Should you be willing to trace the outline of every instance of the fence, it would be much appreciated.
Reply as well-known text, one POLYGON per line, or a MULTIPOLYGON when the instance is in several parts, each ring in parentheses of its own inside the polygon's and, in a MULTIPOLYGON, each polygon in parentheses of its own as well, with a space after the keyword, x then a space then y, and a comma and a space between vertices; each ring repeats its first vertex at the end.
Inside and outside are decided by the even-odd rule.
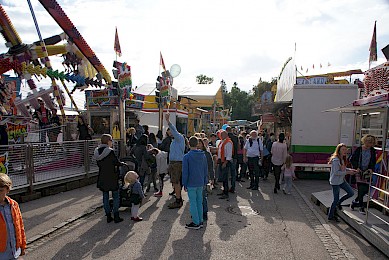
POLYGON ((387 226, 389 226, 389 222, 388 222, 379 216, 375 214, 371 211, 369 209, 370 203, 374 203, 382 208, 385 213, 389 212, 389 191, 388 193, 389 188, 388 184, 389 176, 381 175, 383 174, 375 173, 373 172, 370 178, 369 190, 367 204, 367 208, 365 220, 365 223, 368 224, 368 218, 370 214, 374 216, 387 226), (372 193, 374 193, 374 191, 381 193, 381 198, 380 195, 376 198, 373 198, 372 193), (375 180, 373 184, 373 176, 376 176, 375 180), (381 185, 378 188, 377 185, 381 185))
MULTIPOLYGON (((74 179, 78 179, 97 174, 98 170, 96 162, 93 158, 94 149, 98 146, 101 140, 89 140, 85 141, 68 141, 62 142, 17 144, 5 146, 0 146, 0 172, 5 172, 9 175, 13 182, 13 186, 12 193, 31 191, 35 189, 55 185, 55 183, 63 183, 74 179)), ((115 140, 113 146, 115 153, 119 155, 122 140, 115 140)))

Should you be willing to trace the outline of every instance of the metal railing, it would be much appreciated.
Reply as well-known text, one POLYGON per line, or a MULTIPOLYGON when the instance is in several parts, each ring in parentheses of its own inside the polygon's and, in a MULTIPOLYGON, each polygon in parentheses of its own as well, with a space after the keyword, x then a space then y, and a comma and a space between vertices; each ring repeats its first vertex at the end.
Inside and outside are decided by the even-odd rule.
MULTIPOLYGON (((370 204, 371 203, 373 203, 381 207, 382 207, 383 211, 389 212, 389 188, 388 184, 389 176, 387 176, 377 173, 373 172, 370 177, 369 188, 368 196, 367 201, 366 215, 365 220, 365 224, 368 224, 368 220, 369 214, 373 215, 374 216, 381 221, 387 225, 389 225, 389 222, 385 220, 381 217, 369 210, 370 204), (372 189, 374 192, 374 190, 383 194, 383 200, 376 199, 372 197, 372 189), (378 176, 374 184, 373 182, 373 175, 378 176), (380 184, 380 187, 377 187, 378 184, 380 184), (384 189, 381 188, 384 187, 384 189)), ((380 197, 379 194, 378 197, 380 197)))
MULTIPOLYGON (((66 182, 68 179, 80 177, 90 177, 90 175, 96 175, 98 171, 97 163, 93 158, 94 149, 100 144, 100 139, 95 140, 69 141, 62 142, 15 144, 14 145, 0 146, 0 172, 4 172, 9 175, 13 183, 12 193, 22 189, 32 191, 38 187, 49 186, 55 182, 66 182)), ((119 156, 121 140, 115 140, 113 147, 115 153, 119 156)))

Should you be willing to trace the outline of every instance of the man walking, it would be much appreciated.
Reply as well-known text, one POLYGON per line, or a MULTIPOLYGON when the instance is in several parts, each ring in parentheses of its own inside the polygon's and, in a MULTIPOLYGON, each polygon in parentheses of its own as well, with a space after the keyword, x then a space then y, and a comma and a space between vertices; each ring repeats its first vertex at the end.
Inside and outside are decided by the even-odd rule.
POLYGON ((170 145, 169 160, 169 169, 168 169, 170 176, 171 181, 173 185, 174 191, 176 196, 176 200, 168 205, 168 208, 171 209, 180 208, 183 204, 181 193, 182 171, 182 163, 184 155, 185 147, 185 141, 183 136, 179 133, 174 125, 170 121, 170 114, 166 112, 165 118, 168 123, 170 131, 172 135, 172 141, 170 145))
POLYGON ((218 146, 218 157, 219 171, 222 175, 223 185, 223 192, 217 195, 221 195, 220 199, 225 199, 229 200, 229 196, 228 191, 229 193, 228 177, 231 165, 233 149, 233 144, 231 140, 228 136, 227 132, 223 130, 222 132, 221 130, 221 139, 222 139, 218 146))
POLYGON ((235 193, 235 188, 237 172, 236 164, 237 164, 238 143, 238 138, 232 131, 232 129, 229 125, 226 129, 226 131, 228 134, 228 136, 231 140, 233 144, 233 150, 231 164, 230 168, 231 178, 231 187, 229 191, 229 192, 234 193, 235 193))
POLYGON ((262 163, 263 144, 261 140, 260 140, 256 131, 252 130, 250 133, 250 137, 246 142, 244 148, 243 155, 244 153, 244 161, 248 164, 250 179, 250 185, 247 189, 258 190, 259 185, 260 169, 260 162, 262 163))

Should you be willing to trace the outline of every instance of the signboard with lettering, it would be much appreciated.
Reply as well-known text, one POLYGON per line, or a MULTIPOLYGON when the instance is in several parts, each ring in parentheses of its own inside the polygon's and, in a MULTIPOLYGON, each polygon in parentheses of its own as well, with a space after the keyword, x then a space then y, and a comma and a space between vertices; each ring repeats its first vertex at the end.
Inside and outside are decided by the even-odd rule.
MULTIPOLYGON (((103 90, 89 90, 85 91, 86 100, 87 100, 89 108, 90 107, 107 107, 118 106, 118 98, 117 93, 110 89, 107 89, 103 90)), ((141 109, 143 108, 144 95, 139 94, 135 93, 131 93, 132 98, 131 99, 133 100, 127 100, 126 103, 126 108, 141 109)))
POLYGON ((328 78, 326 77, 314 77, 310 78, 306 77, 298 77, 297 80, 297 85, 317 84, 326 84, 328 80, 328 78))

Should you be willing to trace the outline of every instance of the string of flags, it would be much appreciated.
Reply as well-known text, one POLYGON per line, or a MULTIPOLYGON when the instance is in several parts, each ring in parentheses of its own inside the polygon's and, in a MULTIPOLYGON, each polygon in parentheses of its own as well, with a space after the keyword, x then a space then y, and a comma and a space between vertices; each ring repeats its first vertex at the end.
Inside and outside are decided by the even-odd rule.
MULTIPOLYGON (((310 68, 309 67, 303 68, 303 66, 300 66, 300 71, 302 71, 303 73, 304 69, 306 73, 308 73, 310 68)), ((323 69, 322 68, 326 66, 321 63, 317 66, 316 67, 317 68, 323 69)), ((331 64, 329 61, 327 64, 327 67, 330 67, 331 65, 331 64)), ((313 64, 312 67, 313 71, 315 69, 315 64, 313 64)))

